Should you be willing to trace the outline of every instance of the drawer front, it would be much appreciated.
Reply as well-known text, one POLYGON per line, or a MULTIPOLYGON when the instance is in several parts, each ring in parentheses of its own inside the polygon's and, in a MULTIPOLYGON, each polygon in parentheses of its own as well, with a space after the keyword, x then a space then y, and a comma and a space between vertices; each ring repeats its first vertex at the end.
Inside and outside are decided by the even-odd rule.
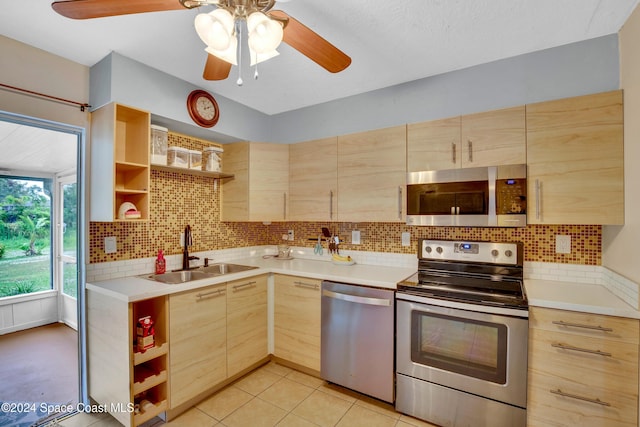
POLYGON ((623 394, 638 397, 638 345, 624 342, 606 340, 558 332, 543 331, 534 329, 530 331, 529 371, 531 376, 546 375, 562 382, 562 386, 570 386, 575 389, 596 390, 604 396, 623 394))
POLYGON ((527 427, 537 426, 543 427, 556 426, 573 427, 577 426, 586 427, 626 427, 637 426, 637 394, 624 394, 609 390, 605 392, 586 385, 580 385, 572 382, 570 383, 561 378, 537 372, 530 372, 528 390, 527 419, 527 427))
POLYGON ((552 331, 565 332, 581 336, 628 342, 638 344, 639 340, 639 320, 616 317, 562 310, 533 307, 530 309, 529 322, 530 328, 552 331))

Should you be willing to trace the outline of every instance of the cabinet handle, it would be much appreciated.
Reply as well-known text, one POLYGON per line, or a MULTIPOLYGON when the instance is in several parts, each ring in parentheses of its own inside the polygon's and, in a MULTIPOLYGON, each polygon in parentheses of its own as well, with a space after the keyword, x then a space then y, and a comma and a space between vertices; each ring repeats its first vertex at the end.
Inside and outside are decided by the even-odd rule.
POLYGON ((452 163, 455 164, 456 164, 456 143, 454 142, 452 142, 452 163))
POLYGON ((600 326, 596 326, 581 324, 573 323, 562 321, 552 321, 553 324, 566 327, 572 327, 593 330, 595 330, 603 332, 613 332, 613 329, 611 328, 604 327, 600 326))
POLYGON ((401 220, 402 220, 402 203, 403 195, 402 186, 399 186, 398 189, 398 219, 401 220))
POLYGON ((318 284, 315 284, 307 283, 299 281, 295 281, 294 284, 295 286, 305 288, 316 290, 318 290, 319 287, 318 284))
POLYGON ((472 140, 469 139, 468 142, 468 159, 471 164, 473 161, 473 145, 472 140))
POLYGON ((283 219, 287 220, 286 219, 286 215, 287 199, 287 195, 285 191, 283 194, 283 219))
POLYGON ((612 355, 613 354, 607 352, 603 352, 599 350, 594 350, 581 348, 568 345, 560 343, 552 343, 551 346, 555 348, 558 348, 563 350, 567 350, 587 353, 592 354, 601 355, 599 356, 611 357, 612 355))
POLYGON ((234 292, 239 291, 241 291, 250 287, 255 287, 256 282, 254 281, 249 281, 251 282, 242 283, 244 284, 233 285, 233 290, 234 292))
POLYGON ((329 195, 330 200, 329 207, 329 217, 331 221, 333 218, 333 192, 334 191, 330 190, 329 195))
POLYGON ((218 289, 202 293, 199 293, 195 296, 199 299, 204 299, 211 298, 224 295, 225 293, 225 289, 218 289))
POLYGON ((539 220, 540 218, 540 183, 539 179, 535 179, 535 195, 536 199, 535 210, 535 218, 539 220))
POLYGON ((568 393, 564 392, 560 389, 556 389, 558 390, 550 390, 550 393, 558 395, 565 397, 571 398, 588 402, 608 407, 612 405, 608 402, 602 401, 598 398, 595 398, 595 399, 582 396, 568 393))

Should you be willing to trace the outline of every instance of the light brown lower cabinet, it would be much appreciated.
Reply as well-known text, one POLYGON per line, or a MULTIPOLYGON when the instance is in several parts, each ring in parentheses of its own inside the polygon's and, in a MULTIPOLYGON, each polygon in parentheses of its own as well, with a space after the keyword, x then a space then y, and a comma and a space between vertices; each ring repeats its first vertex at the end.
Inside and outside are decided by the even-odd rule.
POLYGON ((321 320, 321 280, 300 277, 281 275, 274 275, 274 297, 274 348, 275 356, 314 371, 320 372, 320 342, 321 320))
POLYGON ((552 309, 532 307, 530 311, 529 362, 527 417, 527 426, 552 426, 617 427, 638 425, 638 360, 639 320, 552 309))
POLYGON ((170 317, 169 336, 174 338, 170 344, 170 401, 172 407, 176 407, 199 395, 227 378, 227 285, 224 283, 168 296, 170 317))
POLYGON ((227 283, 227 378, 232 376, 259 362, 268 356, 267 284, 267 276, 263 275, 235 281, 227 283))

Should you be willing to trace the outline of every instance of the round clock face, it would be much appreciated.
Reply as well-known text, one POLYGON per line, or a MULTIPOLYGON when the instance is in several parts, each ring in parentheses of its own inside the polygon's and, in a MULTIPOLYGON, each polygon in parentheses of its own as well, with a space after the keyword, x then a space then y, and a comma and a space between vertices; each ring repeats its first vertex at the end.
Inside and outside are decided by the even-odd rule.
POLYGON ((210 93, 202 90, 195 90, 188 95, 187 102, 187 109, 193 121, 197 124, 203 127, 212 127, 217 123, 219 116, 219 111, 217 103, 210 93))

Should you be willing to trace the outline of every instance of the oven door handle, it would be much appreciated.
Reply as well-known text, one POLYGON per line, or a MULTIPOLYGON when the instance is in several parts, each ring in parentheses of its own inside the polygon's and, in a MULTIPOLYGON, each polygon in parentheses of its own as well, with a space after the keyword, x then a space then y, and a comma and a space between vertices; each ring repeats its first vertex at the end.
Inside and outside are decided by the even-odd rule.
POLYGON ((359 296, 347 294, 339 293, 331 291, 325 289, 322 291, 322 295, 327 297, 349 302, 360 304, 379 306, 390 306, 392 302, 388 299, 383 299, 359 296))

